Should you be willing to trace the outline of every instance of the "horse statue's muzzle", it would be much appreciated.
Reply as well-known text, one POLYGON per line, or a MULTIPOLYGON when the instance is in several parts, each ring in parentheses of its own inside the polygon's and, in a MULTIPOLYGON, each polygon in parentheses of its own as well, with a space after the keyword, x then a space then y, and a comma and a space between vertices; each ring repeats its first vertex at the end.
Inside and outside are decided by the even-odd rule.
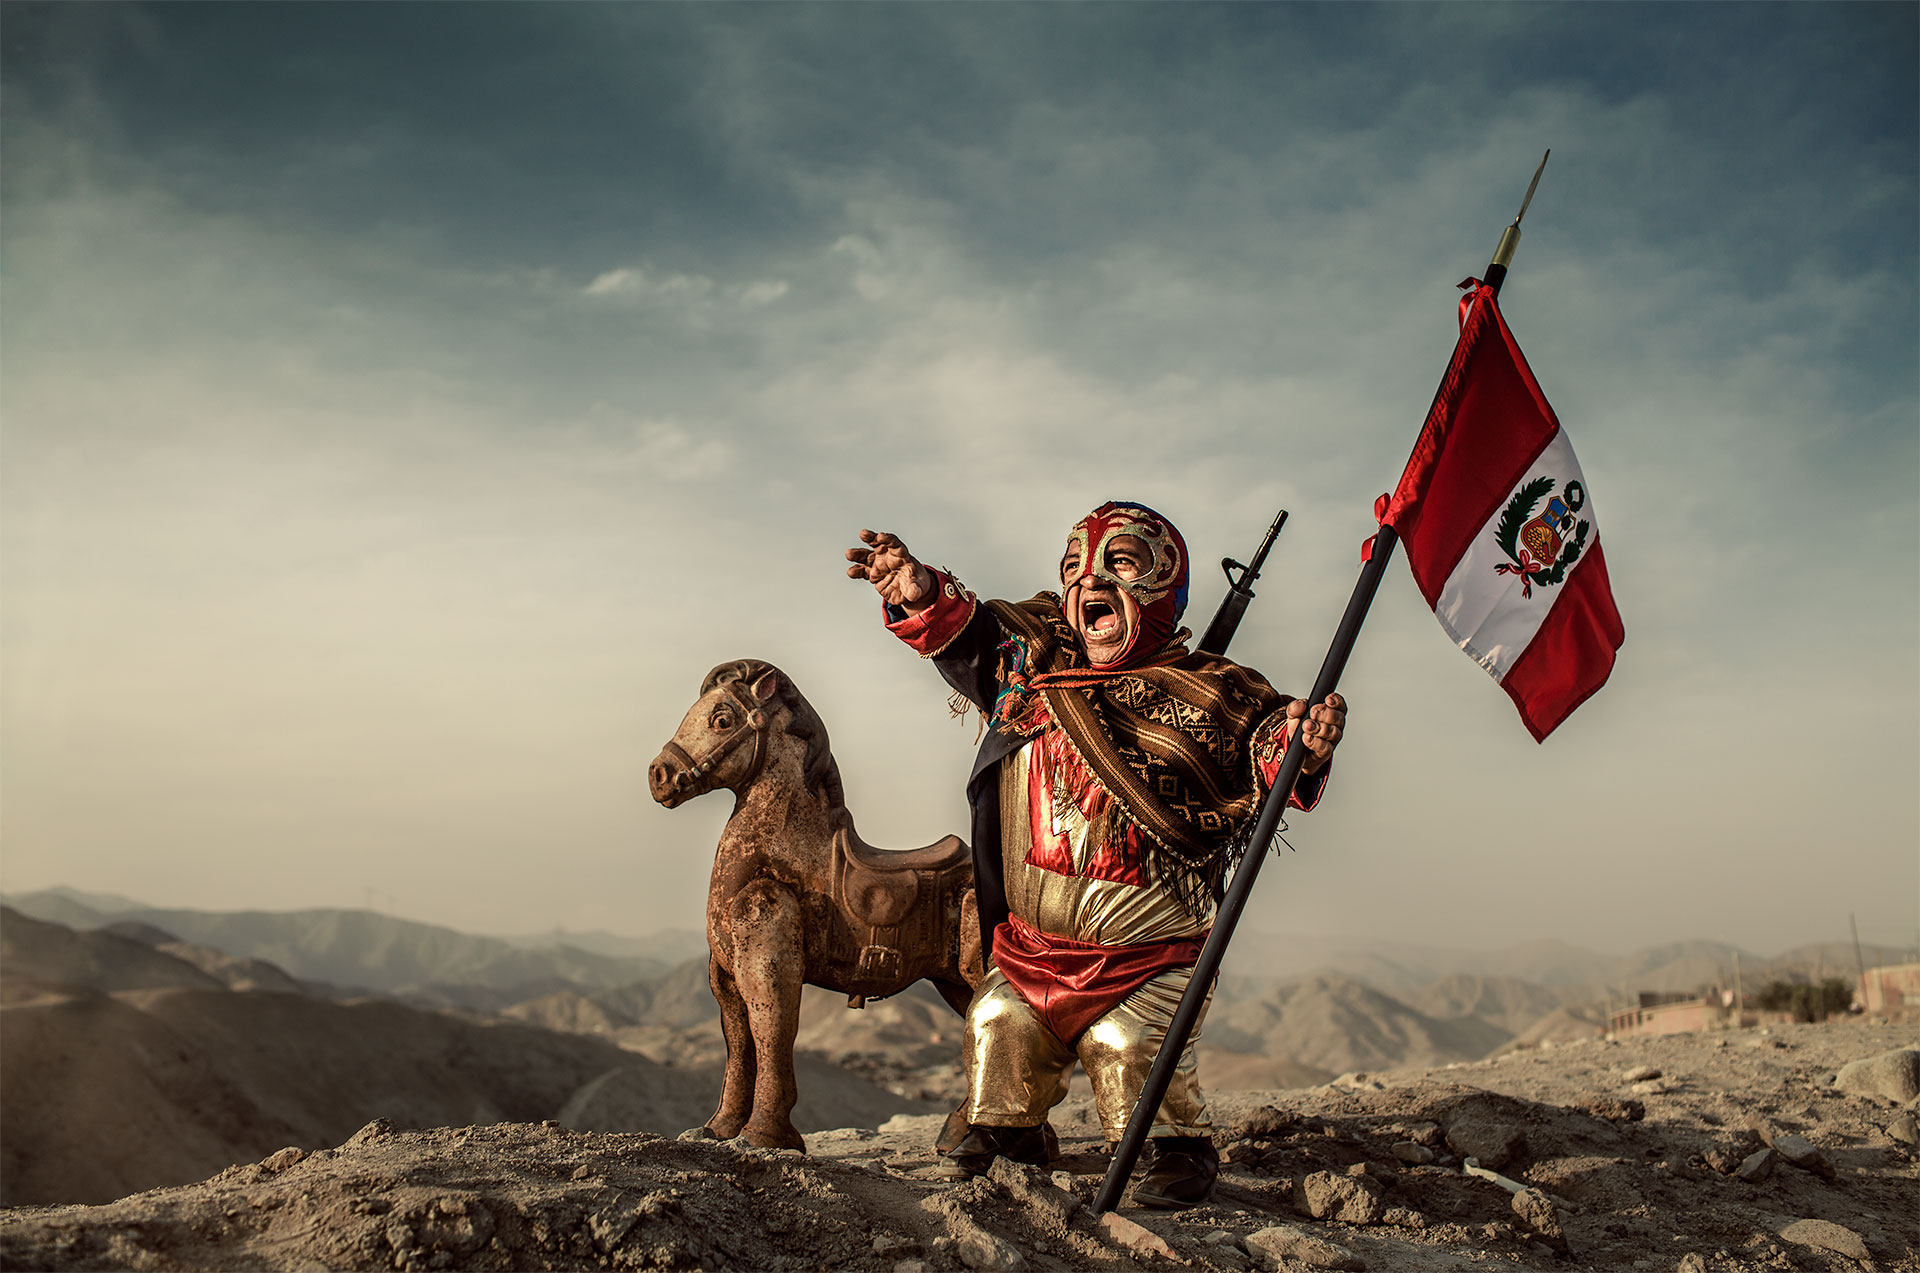
POLYGON ((689 788, 693 785, 693 774, 679 762, 677 757, 663 751, 650 765, 647 772, 650 793, 655 801, 670 809, 690 796, 689 788))

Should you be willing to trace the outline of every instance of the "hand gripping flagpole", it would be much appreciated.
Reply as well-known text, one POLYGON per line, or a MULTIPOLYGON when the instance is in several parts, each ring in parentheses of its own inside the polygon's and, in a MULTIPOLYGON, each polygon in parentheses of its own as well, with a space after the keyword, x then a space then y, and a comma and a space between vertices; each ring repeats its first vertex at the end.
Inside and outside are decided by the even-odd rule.
MULTIPOLYGON (((1262 805, 1247 850, 1218 907, 1214 925, 1193 968, 1189 984, 1175 1012, 1159 1052, 1113 1155, 1093 1213, 1115 1211, 1164 1097, 1209 996, 1227 946, 1244 909, 1307 755, 1303 731, 1295 730, 1278 773, 1262 805)), ((1381 524, 1307 702, 1319 704, 1335 691, 1398 539, 1393 528, 1381 524)), ((1498 294, 1520 238, 1519 224, 1533 195, 1547 158, 1543 155, 1517 216, 1503 233, 1483 281, 1498 294)))

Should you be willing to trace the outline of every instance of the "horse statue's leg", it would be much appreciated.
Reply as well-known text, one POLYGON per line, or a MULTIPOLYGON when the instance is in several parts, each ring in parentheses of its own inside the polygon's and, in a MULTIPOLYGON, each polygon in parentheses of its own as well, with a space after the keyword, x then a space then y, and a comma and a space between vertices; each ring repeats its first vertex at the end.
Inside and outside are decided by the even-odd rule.
POLYGON ((732 974, 723 967, 719 959, 709 956, 709 985, 720 1009, 723 1033, 727 1049, 723 1089, 718 1107, 706 1124, 707 1129, 721 1138, 731 1138, 740 1134, 751 1113, 756 1072, 756 1053, 745 1002, 732 974))
POLYGON ((732 904, 733 974, 744 1002, 755 1055, 752 1112, 743 1130, 750 1144, 765 1148, 805 1149, 805 1142, 791 1121, 791 1111, 798 1097, 792 1057, 804 974, 803 919, 798 901, 785 887, 760 879, 738 894, 732 904))

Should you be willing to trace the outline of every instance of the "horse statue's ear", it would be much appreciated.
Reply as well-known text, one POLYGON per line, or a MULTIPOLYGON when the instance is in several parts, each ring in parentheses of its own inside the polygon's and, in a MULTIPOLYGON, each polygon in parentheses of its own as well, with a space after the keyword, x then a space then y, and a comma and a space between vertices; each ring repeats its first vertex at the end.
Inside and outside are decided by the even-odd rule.
POLYGON ((755 697, 763 702, 773 700, 780 689, 780 675, 777 670, 769 669, 751 687, 755 697))

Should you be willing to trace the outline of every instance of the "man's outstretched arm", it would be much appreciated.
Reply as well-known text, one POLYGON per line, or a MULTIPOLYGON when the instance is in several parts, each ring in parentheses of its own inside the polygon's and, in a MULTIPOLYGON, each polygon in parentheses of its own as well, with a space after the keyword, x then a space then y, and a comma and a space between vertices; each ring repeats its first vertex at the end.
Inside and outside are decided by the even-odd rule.
POLYGON ((997 694, 998 645, 1002 637, 998 623, 964 586, 943 572, 924 566, 891 532, 860 531, 861 546, 846 551, 848 577, 871 582, 884 604, 887 629, 924 658, 932 659, 947 682, 982 710, 989 710, 997 694))

